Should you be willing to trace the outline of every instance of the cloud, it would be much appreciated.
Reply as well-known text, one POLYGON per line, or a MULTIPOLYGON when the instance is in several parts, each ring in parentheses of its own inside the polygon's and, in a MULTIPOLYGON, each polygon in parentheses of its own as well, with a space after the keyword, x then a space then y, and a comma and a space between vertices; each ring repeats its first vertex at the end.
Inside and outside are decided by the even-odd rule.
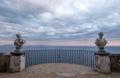
POLYGON ((95 40, 96 36, 97 38, 97 33, 103 31, 108 39, 108 40, 119 41, 120 37, 119 38, 120 30, 120 4, 119 6, 120 1, 118 0, 100 0, 102 1, 94 0, 74 0, 76 1, 70 0, 65 0, 67 1, 61 0, 51 0, 53 1, 47 0, 2 0, 4 1, 0 1, 0 11, 1 9, 0 16, 0 40, 12 40, 15 38, 15 34, 19 32, 23 34, 23 36, 26 40, 35 41, 65 41, 69 40, 74 41, 95 40))

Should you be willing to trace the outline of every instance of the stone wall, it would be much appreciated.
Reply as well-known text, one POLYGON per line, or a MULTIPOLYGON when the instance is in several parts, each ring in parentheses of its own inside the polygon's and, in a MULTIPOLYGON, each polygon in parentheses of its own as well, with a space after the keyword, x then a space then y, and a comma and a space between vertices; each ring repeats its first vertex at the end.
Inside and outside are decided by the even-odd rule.
POLYGON ((9 54, 2 54, 1 52, 0 57, 0 72, 7 72, 9 68, 10 60, 11 55, 9 54))
POLYGON ((114 72, 120 72, 120 54, 110 54, 111 67, 111 71, 114 72))

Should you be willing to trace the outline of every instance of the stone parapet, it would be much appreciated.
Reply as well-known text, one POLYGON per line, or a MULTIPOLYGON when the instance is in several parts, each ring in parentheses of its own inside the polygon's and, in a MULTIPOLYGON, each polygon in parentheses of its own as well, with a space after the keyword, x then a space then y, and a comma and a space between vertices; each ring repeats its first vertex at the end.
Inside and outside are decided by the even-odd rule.
POLYGON ((110 54, 111 66, 111 71, 114 72, 120 72, 120 54, 110 54))
POLYGON ((0 72, 8 72, 9 68, 10 61, 11 55, 12 54, 1 53, 0 56, 0 72))

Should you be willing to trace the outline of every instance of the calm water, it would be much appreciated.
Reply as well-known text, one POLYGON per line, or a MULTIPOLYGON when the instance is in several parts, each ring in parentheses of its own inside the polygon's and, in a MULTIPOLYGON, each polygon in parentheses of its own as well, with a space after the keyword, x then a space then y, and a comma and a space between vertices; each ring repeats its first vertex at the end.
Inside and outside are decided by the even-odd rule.
MULTIPOLYGON (((46 49, 72 49, 83 50, 87 50, 96 51, 99 49, 95 46, 23 46, 24 47, 21 49, 25 50, 33 50, 46 49)), ((10 52, 14 51, 15 47, 11 45, 7 45, 3 46, 0 46, 0 53, 5 52, 10 52)), ((113 53, 120 53, 120 46, 108 46, 106 48, 105 46, 105 50, 108 52, 113 53)))

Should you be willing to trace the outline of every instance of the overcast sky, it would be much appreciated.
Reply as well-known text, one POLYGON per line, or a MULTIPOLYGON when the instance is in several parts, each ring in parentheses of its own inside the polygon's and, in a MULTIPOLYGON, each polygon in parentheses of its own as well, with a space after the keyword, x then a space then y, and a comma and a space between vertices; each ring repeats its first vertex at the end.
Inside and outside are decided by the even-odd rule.
POLYGON ((24 39, 26 40, 28 45, 74 45, 78 46, 81 45, 94 45, 94 43, 95 39, 99 36, 97 34, 100 32, 104 32, 105 36, 105 38, 109 41, 108 45, 120 45, 120 0, 0 0, 0 44, 2 45, 6 44, 10 44, 14 43, 12 41, 16 38, 15 35, 16 33, 20 33, 22 34, 24 39))

